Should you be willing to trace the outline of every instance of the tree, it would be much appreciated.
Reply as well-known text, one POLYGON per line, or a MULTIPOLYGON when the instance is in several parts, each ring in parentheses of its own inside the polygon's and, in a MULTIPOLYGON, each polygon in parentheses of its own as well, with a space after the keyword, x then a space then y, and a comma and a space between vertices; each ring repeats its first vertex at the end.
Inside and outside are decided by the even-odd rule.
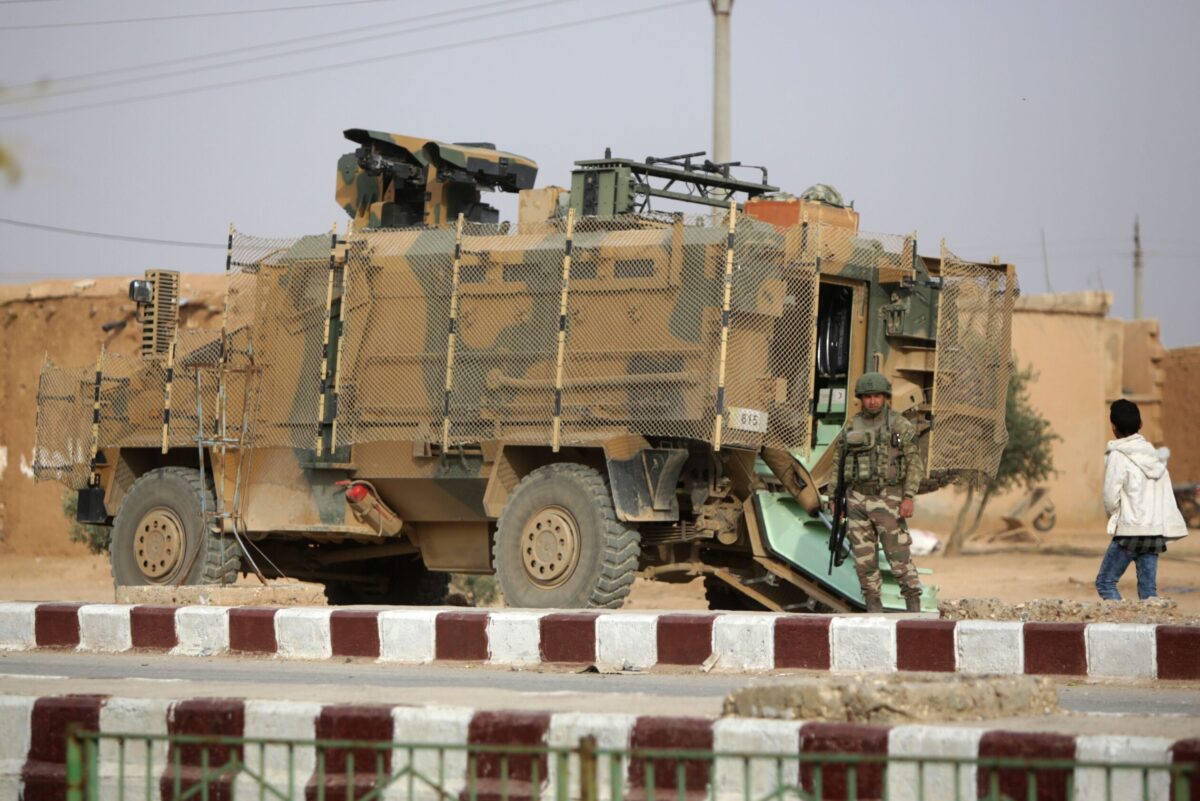
POLYGON ((1052 444, 1061 438, 1052 431, 1049 423, 1030 403, 1027 389, 1029 382, 1036 379, 1036 373, 1030 365, 1022 370, 1010 370, 1006 399, 1005 419, 1008 439, 1001 456, 996 476, 983 484, 983 491, 970 528, 966 528, 964 524, 974 500, 977 484, 974 480, 968 483, 967 494, 946 548, 946 554, 951 555, 959 553, 964 543, 977 529, 989 502, 996 493, 1020 486, 1029 488, 1056 473, 1053 463, 1052 444))

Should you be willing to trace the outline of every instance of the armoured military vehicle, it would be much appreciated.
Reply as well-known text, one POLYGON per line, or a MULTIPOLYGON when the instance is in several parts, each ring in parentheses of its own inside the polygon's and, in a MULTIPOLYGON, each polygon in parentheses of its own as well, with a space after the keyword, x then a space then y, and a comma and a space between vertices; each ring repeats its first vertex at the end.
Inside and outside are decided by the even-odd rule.
MULTIPOLYGON (((636 575, 671 583, 703 576, 713 607, 855 610, 863 603, 850 561, 831 570, 819 494, 829 470, 828 446, 856 405, 846 391, 863 371, 882 370, 894 385, 893 405, 918 424, 929 490, 961 476, 993 473, 1002 449, 1014 272, 1009 264, 965 262, 946 249, 922 257, 914 236, 861 232, 858 212, 828 185, 790 196, 736 164, 712 164, 699 153, 662 159, 601 158, 576 162, 569 188, 534 188, 537 164, 484 143, 457 144, 355 129, 345 134, 358 148, 338 161, 336 199, 352 221, 343 230, 282 240, 229 233, 221 330, 180 329, 178 274, 152 270, 129 287, 144 335, 139 359, 102 352, 93 366, 46 366, 41 377, 35 472, 78 491, 78 520, 112 527, 111 568, 117 585, 229 583, 241 572, 324 582, 331 602, 436 603, 444 597, 449 573, 495 574, 508 605, 564 608, 621 606, 636 575), (486 191, 518 193, 518 220, 504 223, 482 197, 486 191)), ((887 608, 904 608, 892 581, 884 591, 887 608)))

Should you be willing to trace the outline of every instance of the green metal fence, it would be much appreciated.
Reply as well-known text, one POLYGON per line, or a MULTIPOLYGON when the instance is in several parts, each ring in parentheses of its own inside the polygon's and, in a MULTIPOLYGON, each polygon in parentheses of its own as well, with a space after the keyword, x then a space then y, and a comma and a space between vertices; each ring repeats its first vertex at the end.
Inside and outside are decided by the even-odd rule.
POLYGON ((101 733, 72 729, 67 735, 67 801, 154 799, 221 801, 314 799, 318 801, 673 801, 903 800, 1010 801, 1077 798, 1110 801, 1195 798, 1192 787, 1200 788, 1196 763, 1105 763, 1063 759, 907 757, 876 754, 727 752, 697 750, 604 748, 587 736, 572 747, 426 744, 347 740, 304 740, 237 737, 101 733))

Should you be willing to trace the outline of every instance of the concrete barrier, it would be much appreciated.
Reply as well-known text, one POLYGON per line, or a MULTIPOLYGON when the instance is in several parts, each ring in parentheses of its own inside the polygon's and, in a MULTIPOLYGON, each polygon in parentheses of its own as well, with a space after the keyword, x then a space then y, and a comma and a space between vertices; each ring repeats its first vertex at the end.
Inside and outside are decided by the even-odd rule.
POLYGON ((841 672, 927 671, 972 674, 1060 675, 1112 679, 1200 680, 1200 626, 962 621, 875 616, 780 615, 772 613, 568 612, 360 607, 263 608, 196 606, 171 608, 115 605, 0 603, 0 650, 65 649, 104 653, 144 650, 199 656, 239 653, 284 659, 315 660, 354 657, 401 663, 470 662, 507 666, 596 664, 618 670, 644 670, 661 666, 734 672, 808 669, 841 672))

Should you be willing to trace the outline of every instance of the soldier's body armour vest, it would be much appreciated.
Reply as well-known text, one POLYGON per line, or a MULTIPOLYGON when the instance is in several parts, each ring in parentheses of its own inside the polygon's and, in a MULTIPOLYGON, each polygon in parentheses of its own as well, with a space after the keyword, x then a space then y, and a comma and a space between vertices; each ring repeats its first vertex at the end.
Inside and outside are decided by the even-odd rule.
POLYGON ((900 435, 893 425, 893 411, 889 407, 880 415, 881 419, 877 424, 869 424, 861 414, 854 417, 846 433, 846 479, 849 485, 876 484, 883 486, 899 485, 905 483, 907 466, 900 447, 900 435))

